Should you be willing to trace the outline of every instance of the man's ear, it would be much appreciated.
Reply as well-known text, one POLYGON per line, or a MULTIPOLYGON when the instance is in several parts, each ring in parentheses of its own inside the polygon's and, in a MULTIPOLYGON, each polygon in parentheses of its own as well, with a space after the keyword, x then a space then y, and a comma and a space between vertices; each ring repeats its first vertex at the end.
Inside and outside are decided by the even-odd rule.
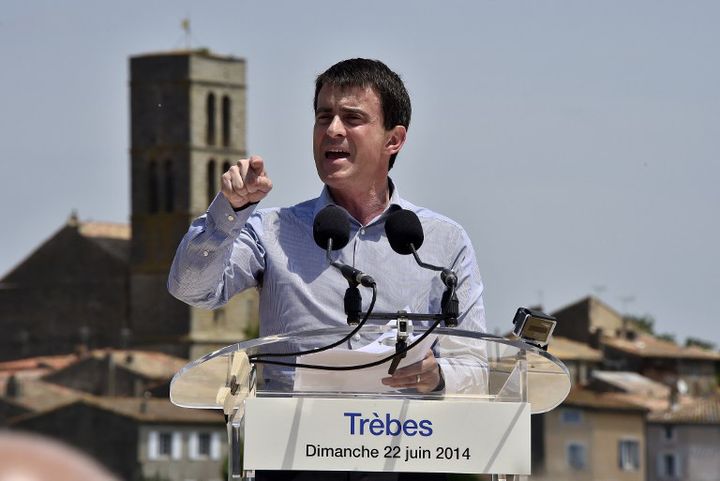
POLYGON ((387 154, 392 155, 398 153, 401 149, 404 144, 406 139, 407 131, 406 127, 401 125, 397 125, 387 133, 387 138, 385 146, 386 152, 387 154))

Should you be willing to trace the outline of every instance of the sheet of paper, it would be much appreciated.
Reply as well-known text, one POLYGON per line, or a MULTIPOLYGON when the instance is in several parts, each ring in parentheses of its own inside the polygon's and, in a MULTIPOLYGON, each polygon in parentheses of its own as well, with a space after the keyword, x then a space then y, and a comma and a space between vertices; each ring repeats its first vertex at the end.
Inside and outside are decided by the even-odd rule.
MULTIPOLYGON (((317 369, 301 368, 296 368, 294 387, 295 391, 350 392, 390 392, 398 389, 382 384, 381 379, 389 377, 388 370, 392 360, 374 367, 355 370, 331 371, 317 369)), ((395 352, 395 331, 384 334, 374 341, 367 345, 355 350, 351 350, 344 348, 338 348, 298 357, 297 362, 305 364, 331 366, 344 366, 359 365, 381 360, 395 352)), ((422 360, 438 336, 430 335, 406 353, 406 357, 401 360, 399 367, 403 367, 422 360)), ((411 336, 408 341, 408 345, 415 341, 417 337, 411 336)))

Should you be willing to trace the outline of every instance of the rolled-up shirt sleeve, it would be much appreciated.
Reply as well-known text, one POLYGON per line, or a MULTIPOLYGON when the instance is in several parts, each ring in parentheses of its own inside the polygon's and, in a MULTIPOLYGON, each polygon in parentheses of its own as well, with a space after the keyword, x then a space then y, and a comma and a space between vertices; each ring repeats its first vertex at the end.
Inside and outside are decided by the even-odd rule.
POLYGON ((174 297, 192 306, 210 309, 226 304, 233 295, 248 288, 257 286, 261 280, 265 264, 265 251, 261 242, 262 223, 258 215, 254 215, 255 205, 250 205, 236 212, 222 194, 218 194, 213 201, 205 214, 194 220, 177 249, 168 278, 168 290, 174 297))

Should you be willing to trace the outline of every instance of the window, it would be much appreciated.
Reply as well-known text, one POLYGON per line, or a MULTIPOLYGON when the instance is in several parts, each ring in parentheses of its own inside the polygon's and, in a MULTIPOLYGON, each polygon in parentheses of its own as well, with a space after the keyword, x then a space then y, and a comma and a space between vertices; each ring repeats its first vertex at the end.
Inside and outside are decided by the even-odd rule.
POLYGON ((663 428, 663 439, 666 440, 673 440, 675 437, 675 427, 672 425, 664 425, 663 428))
POLYGON ((566 424, 580 424, 582 421, 582 411, 578 409, 563 408, 560 413, 561 421, 566 424))
POLYGON ((215 145, 216 127, 215 115, 216 116, 215 96, 213 93, 209 93, 207 97, 206 104, 206 141, 207 145, 215 145))
POLYGON ((226 317, 225 310, 222 308, 218 308, 213 310, 213 323, 216 325, 224 324, 225 322, 226 317))
POLYGON ((680 460, 678 455, 674 453, 660 453, 658 457, 658 472, 661 478, 670 479, 680 479, 680 460))
POLYGON ((149 162, 148 171, 148 213, 156 213, 159 208, 159 202, 158 183, 159 179, 158 174, 157 164, 154 160, 149 162))
POLYGON ((212 202, 217 192, 216 182, 217 180, 216 164, 215 160, 211 159, 210 160, 207 167, 207 190, 208 204, 212 202))
POLYGON ((180 432, 162 431, 150 431, 148 434, 148 459, 153 460, 166 460, 171 458, 175 460, 181 459, 182 455, 182 435, 180 432))
POLYGON ((223 96, 222 101, 222 144, 226 147, 230 145, 231 133, 231 99, 227 96, 223 96))
POLYGON ((636 440, 620 440, 619 443, 618 457, 619 463, 619 468, 624 471, 637 471, 640 467, 640 455, 639 442, 636 440))
POLYGON ((209 457, 211 453, 211 437, 210 433, 206 432, 201 432, 198 436, 198 456, 209 457))
POLYGON ((227 160, 223 163, 223 173, 227 172, 230 168, 231 167, 231 163, 227 160))
POLYGON ((168 432, 160 432, 158 438, 158 455, 162 457, 170 457, 172 454, 172 433, 168 432))
POLYGON ((584 470, 586 466, 586 450, 584 445, 577 443, 572 443, 567 446, 567 458, 568 464, 572 469, 579 470, 584 470))
POLYGON ((173 169, 173 165, 171 160, 166 160, 165 165, 165 203, 164 207, 166 212, 171 212, 174 210, 175 190, 175 182, 173 169))
POLYGON ((219 432, 199 431, 201 432, 191 432, 189 436, 189 458, 193 460, 209 460, 207 459, 218 460, 222 458, 222 442, 221 433, 219 432))

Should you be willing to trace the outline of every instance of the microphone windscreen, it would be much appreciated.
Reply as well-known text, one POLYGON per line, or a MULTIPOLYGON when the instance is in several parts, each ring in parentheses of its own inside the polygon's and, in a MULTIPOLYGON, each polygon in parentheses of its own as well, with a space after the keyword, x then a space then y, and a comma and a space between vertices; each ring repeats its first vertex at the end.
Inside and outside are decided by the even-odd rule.
POLYGON ((418 251, 424 240, 424 235, 422 226, 416 214, 410 210, 402 209, 389 215, 385 224, 385 229, 388 240, 393 250, 402 255, 407 255, 412 253, 411 245, 418 251))
POLYGON ((328 241, 332 238, 332 250, 337 250, 346 246, 349 240, 350 224, 346 211, 335 205, 331 204, 321 210, 314 219, 313 228, 313 236, 316 243, 321 249, 328 249, 328 241))

